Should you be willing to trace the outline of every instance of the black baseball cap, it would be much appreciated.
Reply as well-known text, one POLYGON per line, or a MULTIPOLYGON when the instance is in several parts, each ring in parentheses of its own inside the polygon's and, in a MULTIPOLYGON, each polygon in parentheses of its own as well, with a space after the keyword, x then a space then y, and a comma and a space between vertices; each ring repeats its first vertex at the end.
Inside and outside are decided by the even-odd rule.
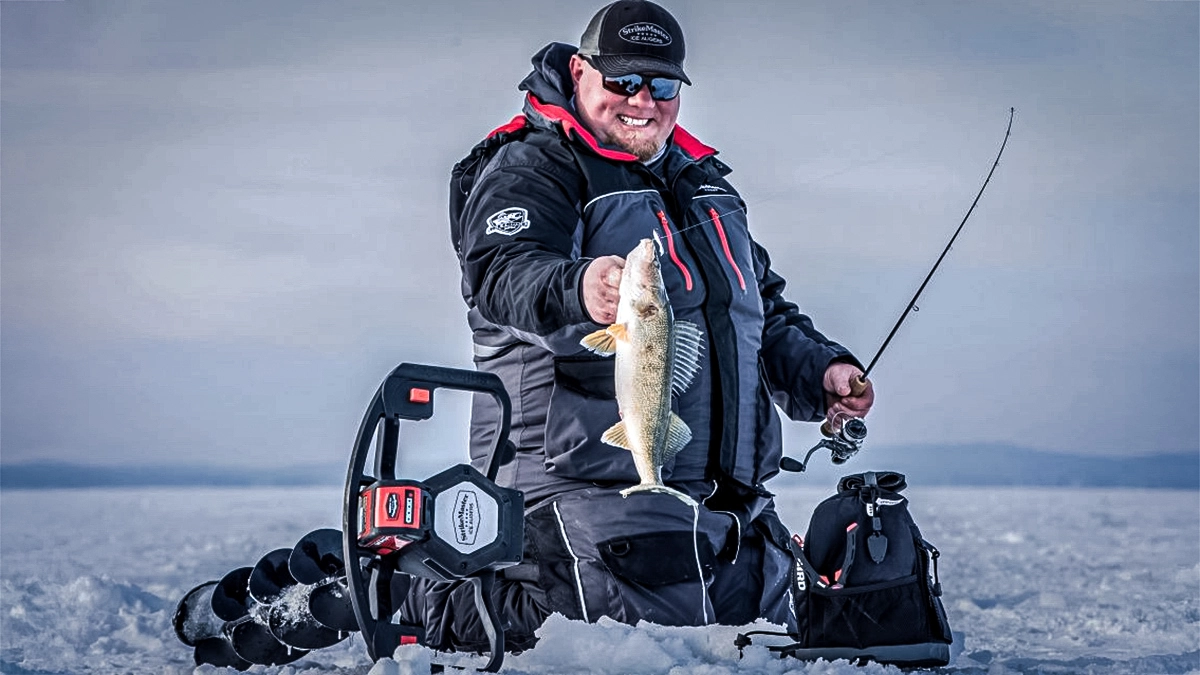
POLYGON ((683 70, 685 48, 683 33, 677 21, 665 8, 647 0, 619 0, 604 7, 591 19, 580 40, 579 55, 587 57, 589 62, 604 75, 614 77, 633 73, 661 75, 681 80, 687 84, 692 84, 683 70))

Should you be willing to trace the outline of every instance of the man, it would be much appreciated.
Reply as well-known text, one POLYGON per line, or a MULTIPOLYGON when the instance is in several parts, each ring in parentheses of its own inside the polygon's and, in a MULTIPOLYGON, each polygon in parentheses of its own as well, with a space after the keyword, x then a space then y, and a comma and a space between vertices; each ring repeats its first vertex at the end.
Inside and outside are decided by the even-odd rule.
MULTIPOLYGON (((731 171, 703 144, 677 125, 682 85, 692 83, 684 70, 684 34, 668 10, 645 0, 621 0, 601 9, 584 30, 579 48, 554 42, 533 56, 534 71, 519 85, 527 94, 523 115, 495 131, 454 168, 451 190, 452 238, 459 257, 477 367, 501 377, 513 402, 511 439, 517 452, 497 476, 500 483, 524 491, 527 505, 525 562, 502 576, 498 592, 511 648, 528 647, 535 627, 552 611, 590 622, 605 615, 630 624, 645 620, 665 625, 744 624, 759 618, 794 626, 787 585, 792 558, 765 482, 778 472, 782 450, 777 406, 795 421, 866 415, 874 399, 872 388, 851 396, 850 380, 862 374, 858 360, 822 334, 782 295, 784 280, 772 271, 766 251, 749 237, 744 203, 725 177, 731 171), (645 493, 623 498, 619 491, 639 481, 630 452, 602 443, 601 434, 618 420, 611 361, 582 348, 580 338, 615 320, 623 258, 644 237, 662 242, 661 269, 676 319, 693 322, 703 330, 702 368, 674 404, 692 432, 692 439, 663 470, 664 482, 701 503, 695 510, 670 495, 645 493)), ((424 625, 429 645, 445 649, 487 648, 468 587, 417 582, 401 613, 403 621, 424 625)), ((489 445, 497 411, 492 401, 477 396, 472 419, 472 456, 479 461, 489 445)))

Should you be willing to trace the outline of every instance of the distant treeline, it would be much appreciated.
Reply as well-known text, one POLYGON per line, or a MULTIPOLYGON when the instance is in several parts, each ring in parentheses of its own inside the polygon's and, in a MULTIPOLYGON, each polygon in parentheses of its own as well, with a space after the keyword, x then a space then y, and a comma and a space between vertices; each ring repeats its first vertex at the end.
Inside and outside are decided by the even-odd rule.
MULTIPOLYGON (((1060 454, 1004 445, 924 446, 873 446, 869 444, 856 456, 841 466, 831 465, 827 455, 814 455, 807 472, 796 478, 819 484, 845 474, 871 470, 890 470, 905 473, 912 485, 1129 487, 1185 489, 1200 489, 1200 452, 1118 457, 1060 454)), ((0 464, 0 489, 172 486, 260 486, 341 485, 345 478, 346 466, 330 464, 248 469, 242 467, 175 465, 140 465, 96 466, 68 463, 42 462, 18 464, 0 464)), ((408 477, 425 480, 439 469, 408 477)))
POLYGON ((809 476, 833 479, 837 476, 868 470, 894 470, 905 474, 913 485, 1122 487, 1200 489, 1200 450, 1195 452, 1116 457, 1057 453, 999 444, 912 446, 872 446, 868 443, 859 454, 841 466, 832 466, 826 456, 818 460, 814 454, 809 476))
POLYGON ((341 465, 313 465, 248 469, 243 467, 178 465, 123 465, 101 466, 54 462, 38 462, 18 464, 0 464, 0 489, 184 486, 275 486, 340 485, 345 479, 346 467, 341 465))

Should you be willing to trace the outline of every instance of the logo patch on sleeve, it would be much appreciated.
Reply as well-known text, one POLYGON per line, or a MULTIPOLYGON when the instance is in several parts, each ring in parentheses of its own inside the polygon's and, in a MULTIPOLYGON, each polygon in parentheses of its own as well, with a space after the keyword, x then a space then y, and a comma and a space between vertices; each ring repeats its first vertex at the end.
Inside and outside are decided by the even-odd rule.
POLYGON ((485 234, 500 234, 511 236, 524 229, 531 227, 526 208, 510 207, 492 214, 486 221, 488 225, 485 234))

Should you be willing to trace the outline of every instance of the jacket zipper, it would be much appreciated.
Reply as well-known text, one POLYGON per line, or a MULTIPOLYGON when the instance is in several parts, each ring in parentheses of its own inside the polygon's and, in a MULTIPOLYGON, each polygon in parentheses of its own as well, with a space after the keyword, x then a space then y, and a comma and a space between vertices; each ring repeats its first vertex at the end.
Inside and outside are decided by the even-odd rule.
POLYGON ((674 235, 670 228, 664 211, 658 210, 656 213, 664 230, 666 236, 668 252, 673 262, 680 270, 684 277, 686 290, 690 292, 693 288, 692 278, 688 269, 680 259, 677 254, 674 243, 674 235))
POLYGON ((715 224, 725 255, 729 263, 736 274, 742 292, 746 290, 746 284, 742 274, 732 255, 720 217, 716 210, 710 207, 708 211, 713 223, 715 224))

